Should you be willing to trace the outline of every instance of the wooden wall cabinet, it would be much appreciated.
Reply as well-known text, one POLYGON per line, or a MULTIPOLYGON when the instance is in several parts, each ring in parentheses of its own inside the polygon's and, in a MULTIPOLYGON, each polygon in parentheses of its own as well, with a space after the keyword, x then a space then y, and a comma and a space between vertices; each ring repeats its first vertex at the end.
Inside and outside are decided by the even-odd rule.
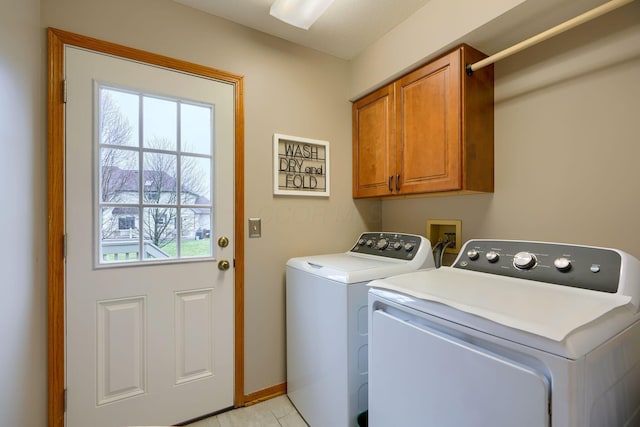
POLYGON ((417 194, 460 194, 493 191, 494 126, 493 67, 488 66, 467 76, 465 66, 487 56, 465 44, 458 48, 362 98, 353 103, 353 198, 398 196, 417 194))

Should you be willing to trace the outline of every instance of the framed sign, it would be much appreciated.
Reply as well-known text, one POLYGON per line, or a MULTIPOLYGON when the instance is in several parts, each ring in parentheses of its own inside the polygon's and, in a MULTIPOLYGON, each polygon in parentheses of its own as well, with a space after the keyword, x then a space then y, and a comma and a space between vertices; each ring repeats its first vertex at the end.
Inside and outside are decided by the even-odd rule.
POLYGON ((321 196, 328 197, 330 188, 329 170, 329 143, 325 141, 279 134, 274 134, 273 139, 274 163, 274 195, 321 196))

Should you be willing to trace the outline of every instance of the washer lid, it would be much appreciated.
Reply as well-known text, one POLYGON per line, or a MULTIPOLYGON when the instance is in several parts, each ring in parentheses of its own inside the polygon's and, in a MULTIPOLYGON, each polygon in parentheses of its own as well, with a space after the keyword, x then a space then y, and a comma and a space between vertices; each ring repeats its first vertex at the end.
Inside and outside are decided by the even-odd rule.
POLYGON ((443 267, 438 269, 410 273, 395 277, 373 281, 369 285, 373 287, 400 292, 421 299, 445 304, 458 310, 485 318, 502 325, 535 334, 558 342, 562 341, 573 331, 608 313, 616 308, 628 304, 632 297, 616 294, 611 294, 595 291, 470 271, 443 267))
POLYGON ((410 262, 379 256, 371 256, 347 253, 338 253, 288 259, 287 266, 313 274, 343 283, 355 283, 373 280, 414 271, 423 266, 415 262, 410 262))

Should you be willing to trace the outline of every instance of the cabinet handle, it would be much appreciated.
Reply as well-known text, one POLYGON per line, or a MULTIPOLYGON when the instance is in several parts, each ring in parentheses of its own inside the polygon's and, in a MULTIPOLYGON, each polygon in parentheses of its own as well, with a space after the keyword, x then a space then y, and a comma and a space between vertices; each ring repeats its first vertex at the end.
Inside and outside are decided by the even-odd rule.
POLYGON ((393 192, 392 183, 393 176, 389 176, 388 184, 388 188, 390 192, 393 192))
POLYGON ((400 177, 399 173, 396 177, 396 191, 399 191, 400 189, 400 177))

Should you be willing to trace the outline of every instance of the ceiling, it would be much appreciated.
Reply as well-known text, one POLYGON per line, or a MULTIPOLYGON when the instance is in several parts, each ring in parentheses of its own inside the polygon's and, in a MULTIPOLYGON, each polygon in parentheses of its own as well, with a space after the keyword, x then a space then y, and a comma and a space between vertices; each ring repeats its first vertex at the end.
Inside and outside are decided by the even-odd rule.
POLYGON ((355 0, 336 0, 309 30, 303 30, 289 25, 271 16, 269 12, 273 0, 173 0, 179 3, 295 43, 347 60, 354 58, 373 42, 380 38, 425 5, 430 0, 375 0, 371 1, 355 0))

